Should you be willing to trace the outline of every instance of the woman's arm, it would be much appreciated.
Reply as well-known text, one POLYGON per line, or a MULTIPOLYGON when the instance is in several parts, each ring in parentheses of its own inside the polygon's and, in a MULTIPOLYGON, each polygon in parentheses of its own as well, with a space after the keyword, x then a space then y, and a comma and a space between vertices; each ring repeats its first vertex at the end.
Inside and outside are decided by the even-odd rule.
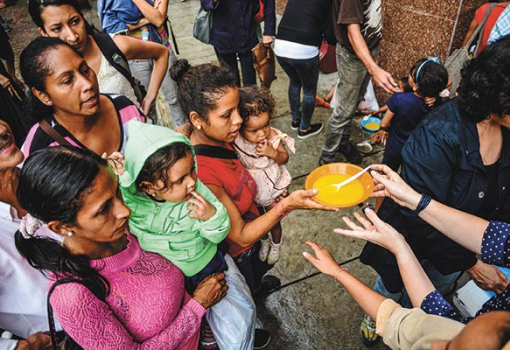
POLYGON ((463 41, 462 46, 463 47, 466 45, 476 29, 478 25, 475 18, 474 17, 470 24, 469 28, 463 41))
POLYGON ((168 0, 154 0, 154 6, 150 5, 146 0, 127 0, 133 2, 138 8, 145 18, 152 24, 157 27, 161 27, 165 22, 167 14, 168 0))
POLYGON ((72 283, 73 285, 67 284, 56 287, 51 297, 54 312, 62 326, 66 331, 78 344, 87 349, 109 350, 114 349, 154 349, 155 347, 169 349, 174 349, 186 342, 200 329, 201 319, 206 310, 197 302, 192 299, 187 300, 172 323, 159 333, 143 342, 138 342, 119 320, 107 304, 96 297, 84 285, 72 283), (75 314, 81 314, 80 320, 76 320, 75 314), (87 323, 89 327, 82 327, 83 323, 87 323))
MULTIPOLYGON (((418 215, 425 221, 448 237, 476 254, 481 254, 481 244, 485 230, 488 225, 488 221, 466 213, 442 204, 432 199, 431 203, 418 215)), ((372 197, 383 197, 388 196, 398 204, 411 210, 415 210, 421 198, 421 194, 413 190, 410 186, 406 184, 398 174, 385 165, 373 165, 371 173, 377 185, 372 197)))
MULTIPOLYGON (((446 236, 467 249, 477 254, 481 254, 482 242, 484 235, 489 223, 485 220, 442 204, 432 199, 430 204, 418 214, 421 218, 446 236)), ((384 165, 376 165, 371 168, 383 172, 384 176, 372 170, 372 174, 377 184, 373 197, 379 197, 388 196, 394 200, 400 205, 406 207, 411 210, 415 210, 422 196, 415 191, 402 180, 399 175, 384 165)), ((494 291, 500 293, 507 287, 509 282, 503 273, 498 269, 477 259, 476 263, 467 270, 469 274, 477 284, 481 288, 494 291)))
POLYGON ((365 219, 359 213, 353 213, 358 221, 363 227, 359 226, 346 217, 342 218, 345 222, 352 230, 339 229, 335 229, 334 232, 350 237, 358 238, 366 240, 381 246, 387 249, 395 255, 399 268, 402 279, 413 306, 419 307, 425 297, 435 290, 433 285, 424 271, 421 265, 402 235, 398 232, 390 225, 380 220, 373 210, 366 208, 365 213, 369 220, 365 219))
POLYGON ((367 286, 346 270, 338 265, 329 252, 323 247, 313 242, 309 241, 305 243, 310 246, 314 251, 316 257, 309 253, 305 252, 302 255, 315 266, 321 272, 333 278, 339 283, 343 285, 346 290, 358 304, 371 318, 375 320, 380 306, 386 298, 367 286))
POLYGON ((168 69, 169 53, 167 48, 161 44, 139 40, 127 36, 117 35, 114 38, 115 43, 124 54, 128 60, 135 59, 154 59, 154 64, 149 85, 147 89, 147 94, 142 102, 141 107, 145 115, 147 115, 155 100, 159 89, 168 69))
POLYGON ((273 208, 251 222, 246 223, 243 219, 235 204, 222 187, 216 185, 208 184, 207 186, 213 193, 224 205, 230 219, 231 227, 228 236, 231 240, 242 247, 246 247, 255 243, 269 231, 278 222, 288 213, 292 210, 299 209, 339 210, 338 209, 327 207, 311 199, 316 195, 317 189, 295 191, 281 201, 273 208))

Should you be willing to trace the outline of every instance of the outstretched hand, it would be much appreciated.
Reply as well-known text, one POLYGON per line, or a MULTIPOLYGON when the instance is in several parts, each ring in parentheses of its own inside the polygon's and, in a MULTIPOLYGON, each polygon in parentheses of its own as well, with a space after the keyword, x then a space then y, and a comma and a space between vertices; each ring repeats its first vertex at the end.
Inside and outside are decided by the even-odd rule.
POLYGON ((319 244, 311 241, 307 241, 306 244, 312 248, 316 256, 314 256, 307 252, 303 252, 303 256, 317 268, 321 272, 325 274, 333 277, 342 269, 327 250, 319 244))
POLYGON ((360 226, 348 218, 343 216, 344 221, 351 230, 336 228, 334 232, 345 236, 362 239, 376 244, 390 251, 395 254, 399 251, 406 249, 407 244, 403 236, 390 225, 381 220, 373 210, 369 208, 365 209, 365 213, 368 219, 355 212, 353 214, 357 220, 362 226, 360 226))
POLYGON ((398 92, 398 85, 394 79, 393 79, 392 75, 377 65, 373 70, 371 75, 375 86, 381 87, 385 92, 389 93, 393 93, 398 92))
POLYGON ((308 190, 300 190, 292 192, 290 195, 282 200, 281 203, 283 203, 285 208, 292 210, 297 209, 315 209, 333 211, 338 211, 337 208, 327 206, 316 201, 312 199, 318 193, 318 189, 310 189, 308 190))
POLYGON ((394 171, 386 165, 376 164, 371 167, 372 169, 371 174, 376 184, 373 193, 370 197, 389 197, 401 206, 406 207, 412 210, 415 210, 420 200, 421 195, 415 191, 401 178, 399 174, 394 171), (378 171, 383 173, 383 174, 376 172, 378 171))

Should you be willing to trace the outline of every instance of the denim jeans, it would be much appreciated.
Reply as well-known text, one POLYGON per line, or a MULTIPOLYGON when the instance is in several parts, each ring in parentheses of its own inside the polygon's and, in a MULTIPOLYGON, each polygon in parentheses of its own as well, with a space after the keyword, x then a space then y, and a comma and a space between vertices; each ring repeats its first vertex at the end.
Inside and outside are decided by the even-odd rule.
MULTIPOLYGON (((443 275, 427 260, 423 260, 421 264, 428 277, 436 289, 443 295, 449 293, 455 282, 462 272, 457 272, 447 275, 443 275)), ((387 290, 382 280, 379 276, 373 289, 378 293, 399 303, 406 308, 411 308, 413 307, 406 290, 404 289, 399 293, 392 293, 387 290)))
MULTIPOLYGON (((348 144, 351 132, 351 122, 355 114, 357 106, 365 94, 368 84, 371 78, 366 68, 357 56, 339 43, 336 44, 336 54, 338 81, 336 92, 336 98, 337 104, 330 118, 326 134, 326 139, 322 149, 322 158, 327 161, 334 161, 336 152, 342 147, 348 144)), ((370 50, 371 56, 376 60, 379 49, 379 46, 370 50)))
MULTIPOLYGON (((174 127, 182 125, 187 122, 187 118, 184 114, 177 98, 178 91, 177 90, 177 83, 170 77, 169 70, 175 63, 177 59, 173 50, 170 50, 169 63, 167 72, 161 85, 161 89, 169 105, 174 122, 174 127)), ((129 64, 132 75, 136 78, 147 88, 149 84, 153 68, 153 60, 130 60, 129 64)))
POLYGON ((288 91, 288 95, 293 123, 300 122, 299 127, 302 131, 309 128, 315 107, 315 99, 317 90, 317 86, 319 74, 319 54, 318 56, 308 59, 294 59, 277 56, 277 60, 282 68, 288 76, 290 81, 288 91), (301 89, 303 90, 303 99, 302 104, 300 103, 301 89))
POLYGON ((261 245, 259 240, 249 251, 242 254, 240 256, 232 257, 234 261, 239 269, 242 275, 245 277, 247 285, 249 286, 252 295, 259 290, 261 286, 262 278, 273 266, 261 261, 258 256, 261 245))
POLYGON ((237 60, 238 55, 240 62, 243 81, 243 86, 256 85, 256 79, 255 70, 253 66, 253 59, 252 52, 250 51, 242 53, 221 54, 215 49, 216 54, 219 61, 224 63, 232 69, 235 75, 237 84, 240 88, 240 78, 237 60))

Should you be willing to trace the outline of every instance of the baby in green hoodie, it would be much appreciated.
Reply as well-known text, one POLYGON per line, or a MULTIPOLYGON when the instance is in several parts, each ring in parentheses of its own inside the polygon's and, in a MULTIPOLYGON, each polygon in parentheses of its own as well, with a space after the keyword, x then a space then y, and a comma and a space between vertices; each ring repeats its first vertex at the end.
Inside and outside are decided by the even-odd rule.
POLYGON ((191 293, 206 276, 226 270, 227 266, 223 255, 218 249, 218 244, 224 240, 230 230, 230 221, 224 206, 203 183, 197 179, 194 149, 186 137, 169 129, 142 123, 130 123, 125 150, 125 170, 120 179, 120 187, 125 203, 132 211, 129 221, 130 230, 137 238, 142 249, 157 253, 168 259, 182 271, 186 277, 187 290, 191 293))
MULTIPOLYGON (((218 244, 224 240, 230 229, 230 221, 225 207, 204 184, 197 179, 195 153, 190 141, 183 135, 163 127, 135 122, 128 124, 128 136, 124 150, 125 164, 119 183, 125 204, 131 209, 129 227, 132 234, 136 236, 142 249, 157 253, 168 259, 182 271, 186 278, 186 288, 191 295, 204 277, 224 271, 228 292, 222 300, 207 310, 206 318, 215 337, 201 340, 203 345, 214 344, 214 338, 222 350, 253 350, 256 316, 254 303, 245 280, 230 256, 219 252, 218 244)), ((202 324, 205 333, 209 332, 205 322, 202 324)))

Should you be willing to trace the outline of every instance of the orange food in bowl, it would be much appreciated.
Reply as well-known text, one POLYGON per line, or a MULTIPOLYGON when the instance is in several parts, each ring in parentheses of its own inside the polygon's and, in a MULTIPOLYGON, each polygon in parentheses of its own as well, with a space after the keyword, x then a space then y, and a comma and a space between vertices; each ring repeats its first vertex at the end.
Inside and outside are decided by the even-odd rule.
POLYGON ((319 167, 312 171, 307 178, 305 184, 305 189, 317 188, 320 192, 313 198, 318 202, 330 206, 338 208, 345 208, 359 204, 369 198, 373 191, 374 187, 374 183, 371 176, 367 173, 350 183, 338 189, 330 185, 339 183, 364 170, 356 165, 345 163, 331 163, 319 167))

